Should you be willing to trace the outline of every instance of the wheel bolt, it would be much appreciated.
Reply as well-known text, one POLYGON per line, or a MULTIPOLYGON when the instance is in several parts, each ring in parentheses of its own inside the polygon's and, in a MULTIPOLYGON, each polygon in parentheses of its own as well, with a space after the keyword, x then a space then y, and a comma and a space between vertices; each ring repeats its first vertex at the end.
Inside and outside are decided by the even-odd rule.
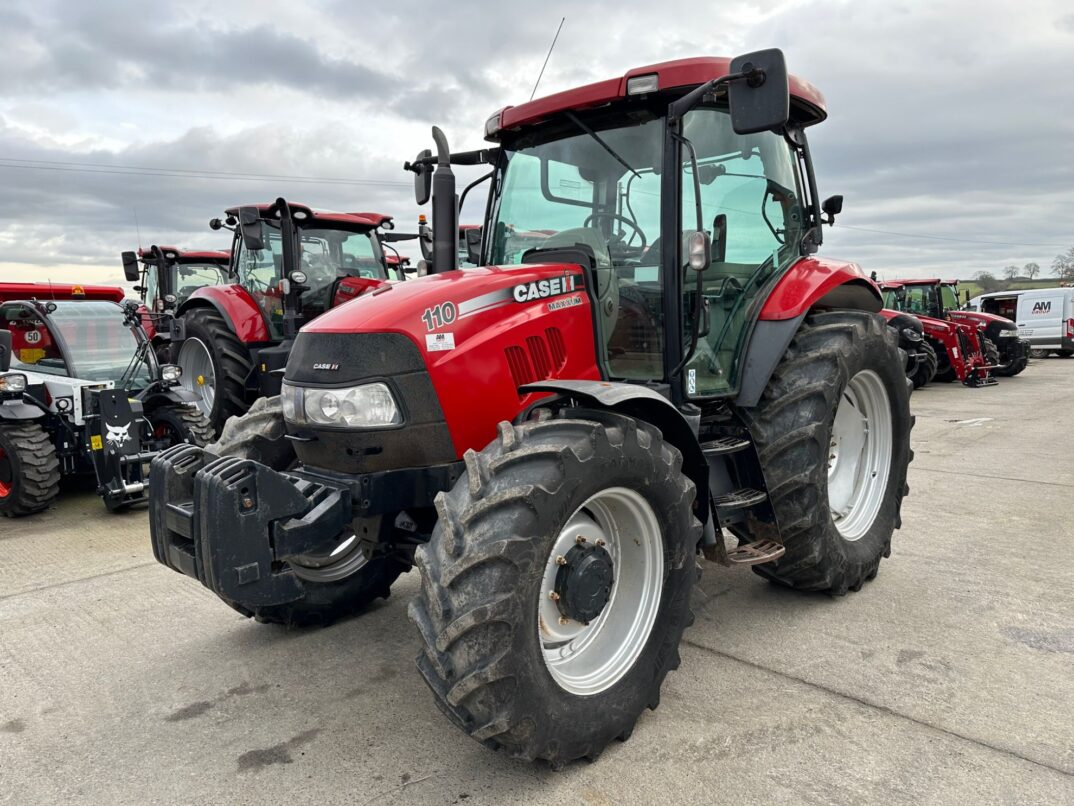
POLYGON ((570 623, 570 619, 564 616, 560 616, 559 619, 559 625, 564 626, 570 623))
POLYGON ((586 542, 586 538, 582 535, 578 535, 577 537, 576 535, 576 543, 581 544, 585 543, 586 542))
POLYGON ((556 565, 562 566, 567 564, 565 557, 561 555, 556 557, 555 562, 556 565))
POLYGON ((557 601, 560 599, 560 595, 557 592, 553 590, 553 591, 549 592, 549 598, 553 601, 557 601))
POLYGON ((597 539, 596 541, 596 545, 600 547, 601 547, 605 546, 605 541, 602 539, 597 539))

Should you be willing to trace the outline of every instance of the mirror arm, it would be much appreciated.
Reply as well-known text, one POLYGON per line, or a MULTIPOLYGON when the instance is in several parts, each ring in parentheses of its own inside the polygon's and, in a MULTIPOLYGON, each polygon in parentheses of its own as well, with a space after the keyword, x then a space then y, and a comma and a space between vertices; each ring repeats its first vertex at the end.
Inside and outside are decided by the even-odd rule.
POLYGON ((460 213, 461 212, 468 194, 473 188, 487 180, 491 179, 495 172, 494 170, 483 175, 465 187, 460 197, 459 204, 460 213))
POLYGON ((675 124, 688 112, 698 104, 705 95, 713 92, 721 86, 729 84, 733 81, 747 79, 755 82, 758 73, 763 79, 763 71, 755 70, 748 73, 735 73, 722 76, 699 86, 669 105, 668 110, 668 121, 675 124))

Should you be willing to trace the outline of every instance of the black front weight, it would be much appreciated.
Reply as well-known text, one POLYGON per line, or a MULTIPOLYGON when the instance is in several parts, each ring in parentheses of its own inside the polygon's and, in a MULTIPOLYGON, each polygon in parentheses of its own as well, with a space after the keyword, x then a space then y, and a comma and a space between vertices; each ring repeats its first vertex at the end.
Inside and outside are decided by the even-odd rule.
POLYGON ((152 460, 150 475, 150 528, 154 554, 158 562, 199 581, 222 598, 248 608, 285 604, 301 599, 306 593, 301 582, 284 562, 287 558, 313 552, 340 534, 353 518, 350 490, 275 471, 253 460, 214 456, 195 446, 182 444, 164 451, 152 460))

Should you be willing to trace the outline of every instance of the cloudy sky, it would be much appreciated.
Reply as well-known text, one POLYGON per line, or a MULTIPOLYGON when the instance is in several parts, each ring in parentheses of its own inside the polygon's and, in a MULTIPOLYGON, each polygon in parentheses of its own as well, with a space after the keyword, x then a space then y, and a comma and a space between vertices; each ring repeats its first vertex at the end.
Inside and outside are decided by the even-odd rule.
POLYGON ((0 279, 120 280, 119 252, 141 243, 226 248, 228 241, 205 225, 226 206, 284 196, 319 208, 387 211, 409 230, 418 215, 401 162, 429 144, 429 125, 440 124, 456 149, 479 147, 484 119, 497 108, 527 100, 559 19, 567 18, 538 94, 620 74, 635 66, 692 55, 727 55, 776 45, 786 52, 790 69, 817 84, 829 99, 830 119, 810 132, 822 195, 845 194, 844 215, 827 235, 824 254, 854 260, 884 276, 941 274, 968 277, 977 271, 1034 261, 1047 268, 1056 254, 1074 244, 1074 9, 1068 0, 1004 2, 709 2, 692 0, 559 2, 397 1, 376 6, 350 1, 238 0, 161 3, 144 0, 0 0, 0 279))

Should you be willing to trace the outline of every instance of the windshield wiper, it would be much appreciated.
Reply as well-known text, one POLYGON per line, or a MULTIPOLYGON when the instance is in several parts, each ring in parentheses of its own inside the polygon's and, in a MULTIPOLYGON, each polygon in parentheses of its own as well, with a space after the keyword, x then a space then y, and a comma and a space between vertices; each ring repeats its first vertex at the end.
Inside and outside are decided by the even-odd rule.
POLYGON ((603 149, 636 177, 639 177, 638 172, 634 169, 615 151, 592 129, 581 120, 572 111, 566 111, 565 116, 576 125, 595 140, 603 149))

